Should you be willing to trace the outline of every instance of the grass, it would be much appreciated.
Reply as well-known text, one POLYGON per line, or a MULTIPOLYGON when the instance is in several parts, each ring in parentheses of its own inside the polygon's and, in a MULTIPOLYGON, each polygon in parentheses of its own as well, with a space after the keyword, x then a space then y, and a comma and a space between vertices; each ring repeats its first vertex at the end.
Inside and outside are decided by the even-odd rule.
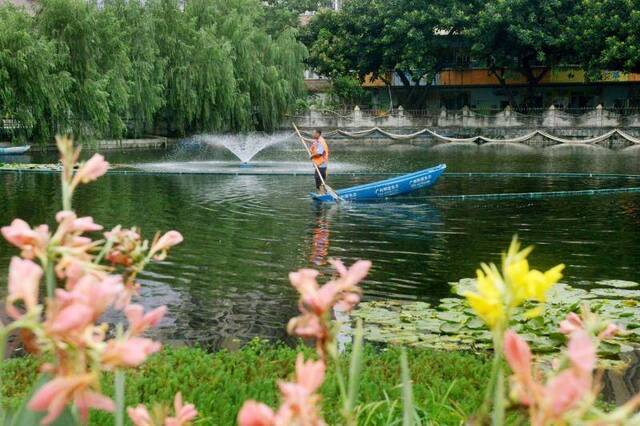
MULTIPOLYGON (((185 400, 195 404, 200 413, 198 424, 217 425, 233 425, 240 407, 245 400, 254 399, 275 407, 278 403, 277 380, 291 378, 297 350, 286 346, 253 342, 237 352, 224 351, 209 353, 196 348, 167 348, 149 359, 141 369, 127 373, 126 404, 130 406, 139 404, 170 403, 176 391, 181 391, 185 400)), ((408 359, 414 386, 413 393, 416 404, 425 423, 431 424, 454 425, 461 424, 481 403, 483 389, 490 371, 490 362, 486 356, 462 352, 441 352, 429 350, 408 349, 408 359)), ((364 408, 359 423, 372 425, 387 424, 387 417, 391 409, 394 418, 402 418, 402 400, 400 356, 402 352, 397 348, 380 349, 367 345, 364 355, 359 404, 364 408)), ((29 357, 7 360, 0 372, 3 407, 14 409, 27 394, 36 377, 37 361, 29 357)), ((329 371, 326 381, 321 391, 326 419, 330 425, 338 422, 336 414, 340 412, 337 382, 333 371, 329 371)), ((93 412, 90 421, 92 425, 113 425, 113 418, 109 414, 93 412)), ((107 375, 103 383, 103 391, 110 396, 113 392, 113 376, 107 375)), ((312 356, 310 350, 303 348, 308 357, 312 356)))

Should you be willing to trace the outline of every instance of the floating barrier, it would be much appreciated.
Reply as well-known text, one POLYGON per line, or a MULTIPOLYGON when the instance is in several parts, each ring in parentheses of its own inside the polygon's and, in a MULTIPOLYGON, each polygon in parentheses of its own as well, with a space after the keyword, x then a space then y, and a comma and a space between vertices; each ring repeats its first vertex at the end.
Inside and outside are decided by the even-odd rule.
POLYGON ((369 129, 357 131, 349 131, 338 129, 332 132, 326 133, 327 137, 339 135, 352 139, 360 139, 372 136, 377 133, 389 139, 399 141, 407 141, 426 134, 443 143, 473 143, 480 145, 487 143, 519 143, 526 144, 527 141, 539 136, 551 141, 553 145, 561 144, 576 145, 596 145, 613 137, 618 137, 628 142, 629 146, 636 145, 640 145, 640 139, 619 129, 613 129, 599 136, 583 139, 571 139, 558 137, 542 130, 537 130, 517 137, 500 139, 486 137, 481 135, 465 138, 457 138, 445 136, 427 128, 412 133, 404 134, 400 134, 392 133, 378 127, 374 127, 369 129))

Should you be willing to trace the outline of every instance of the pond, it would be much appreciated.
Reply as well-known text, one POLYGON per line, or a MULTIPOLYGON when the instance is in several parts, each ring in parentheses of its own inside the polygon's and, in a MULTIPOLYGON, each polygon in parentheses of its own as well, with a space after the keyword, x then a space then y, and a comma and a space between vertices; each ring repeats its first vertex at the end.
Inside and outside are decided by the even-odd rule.
MULTIPOLYGON (((562 147, 535 150, 518 146, 451 146, 431 148, 403 144, 384 147, 367 144, 333 146, 329 181, 335 189, 382 178, 375 173, 402 173, 446 162, 448 172, 433 189, 400 199, 370 204, 316 205, 306 195, 314 186, 304 151, 290 139, 257 153, 252 167, 240 168, 237 160, 223 148, 186 141, 167 151, 106 152, 110 162, 126 165, 131 174, 111 174, 80 190, 74 203, 80 214, 89 214, 108 228, 117 224, 138 225, 149 238, 157 230, 178 229, 186 240, 166 261, 150 268, 141 278, 145 305, 168 304, 169 314, 160 327, 161 337, 167 341, 181 341, 213 349, 256 337, 283 340, 286 321, 296 313, 296 295, 286 279, 289 271, 311 266, 330 276, 327 259, 334 256, 350 263, 359 258, 372 260, 374 267, 364 286, 366 298, 436 301, 450 295, 447 282, 473 276, 479 262, 496 260, 516 232, 525 243, 535 243, 532 265, 544 269, 561 262, 568 264, 566 283, 587 287, 602 279, 640 280, 640 194, 494 200, 430 200, 426 196, 573 190, 640 186, 640 179, 633 178, 463 176, 459 172, 578 172, 640 174, 640 152, 588 148, 562 147)), ((56 174, 0 173, 0 224, 5 225, 18 216, 33 224, 50 223, 59 206, 60 190, 56 174)), ((0 241, 0 284, 5 287, 9 259, 16 251, 0 241)), ((52 162, 50 155, 33 154, 14 161, 52 162)))

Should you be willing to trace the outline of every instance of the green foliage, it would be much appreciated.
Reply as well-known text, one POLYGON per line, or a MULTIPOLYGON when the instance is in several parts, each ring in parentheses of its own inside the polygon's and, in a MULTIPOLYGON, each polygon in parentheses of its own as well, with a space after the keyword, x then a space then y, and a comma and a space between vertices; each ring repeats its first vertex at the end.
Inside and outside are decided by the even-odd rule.
POLYGON ((22 10, 18 10, 9 5, 0 7, 0 77, 0 119, 14 119, 19 123, 19 127, 11 129, 9 136, 15 139, 38 138, 50 138, 55 130, 51 128, 51 123, 63 121, 68 107, 66 96, 70 89, 71 80, 68 73, 59 69, 64 55, 59 53, 55 43, 37 34, 33 27, 33 19, 22 10))
POLYGON ((567 26, 568 19, 575 11, 573 0, 542 0, 538 1, 520 0, 486 1, 467 32, 473 42, 472 51, 478 57, 484 59, 495 75, 502 78, 504 70, 514 71, 523 75, 531 87, 538 84, 546 72, 546 68, 539 70, 535 69, 536 65, 553 66, 571 58, 572 50, 568 40, 569 30, 567 26))
POLYGON ((95 3, 82 0, 43 0, 35 17, 7 6, 0 7, 3 25, 0 36, 0 116, 16 119, 21 125, 13 137, 47 140, 56 132, 70 132, 77 138, 139 136, 154 130, 179 135, 202 131, 273 130, 295 106, 297 99, 304 93, 303 76, 306 48, 297 41, 295 30, 287 29, 272 37, 260 26, 266 6, 257 0, 221 0, 188 2, 184 12, 177 0, 153 0, 147 1, 106 0, 99 8, 95 3))
MULTIPOLYGON (((297 351, 285 346, 253 343, 237 352, 223 351, 213 354, 192 348, 168 348, 148 360, 142 368, 127 375, 126 398, 127 407, 138 404, 171 403, 175 392, 181 391, 185 400, 194 403, 200 412, 202 424, 234 424, 237 413, 245 399, 255 399, 275 407, 279 403, 277 381, 292 377, 297 351)), ((407 356, 413 382, 413 397, 423 421, 428 420, 434 424, 458 424, 475 410, 482 400, 482 386, 489 372, 488 360, 484 357, 462 352, 440 352, 414 349, 408 351, 407 356)), ((390 414, 395 418, 402 418, 403 408, 402 402, 401 351, 398 347, 383 351, 367 345, 364 350, 359 391, 361 410, 360 424, 383 424, 390 414)), ((29 385, 36 380, 35 363, 30 357, 6 361, 1 372, 4 378, 15 377, 19 380, 2 380, 3 406, 15 407, 27 393, 29 385)), ((329 421, 342 408, 335 374, 331 369, 322 390, 324 410, 329 421)), ((91 416, 91 425, 113 425, 113 417, 106 413, 93 412, 91 416)), ((108 395, 113 395, 113 376, 106 376, 102 387, 108 395)), ((312 356, 310 350, 301 348, 308 358, 312 356)))
POLYGON ((506 81, 522 77, 529 87, 529 104, 535 106, 533 91, 551 67, 565 64, 585 66, 595 78, 604 69, 615 70, 640 71, 640 8, 637 1, 617 0, 541 0, 437 1, 418 0, 349 0, 340 12, 328 11, 319 12, 304 30, 301 38, 310 50, 309 65, 320 74, 333 78, 355 72, 361 80, 369 75, 383 79, 389 84, 389 74, 395 72, 409 97, 401 100, 404 105, 420 105, 424 99, 416 96, 418 85, 429 86, 438 72, 446 68, 468 67, 472 64, 487 67, 512 97, 506 81))
POLYGON ((363 102, 366 96, 366 92, 357 78, 350 76, 340 76, 333 79, 332 82, 331 94, 340 105, 346 107, 352 107, 363 102))
POLYGON ((333 78, 354 73, 363 81, 368 75, 382 79, 390 85, 390 72, 396 72, 410 96, 419 85, 430 85, 436 74, 453 61, 462 37, 461 31, 470 18, 474 3, 460 0, 451 1, 443 0, 432 1, 388 0, 349 0, 340 12, 324 11, 318 14, 305 29, 301 39, 310 48, 309 64, 320 73, 333 78))
POLYGON ((618 70, 640 72, 640 7, 637 1, 619 0, 583 0, 576 2, 575 8, 579 13, 574 14, 567 25, 572 29, 570 40, 575 49, 578 62, 585 64, 592 77, 598 77, 601 70, 618 70))
POLYGON ((298 26, 299 20, 299 15, 309 11, 316 11, 325 8, 331 7, 331 0, 267 0, 263 2, 265 4, 264 13, 260 21, 260 26, 266 30, 270 35, 277 35, 287 28, 294 28, 298 26))

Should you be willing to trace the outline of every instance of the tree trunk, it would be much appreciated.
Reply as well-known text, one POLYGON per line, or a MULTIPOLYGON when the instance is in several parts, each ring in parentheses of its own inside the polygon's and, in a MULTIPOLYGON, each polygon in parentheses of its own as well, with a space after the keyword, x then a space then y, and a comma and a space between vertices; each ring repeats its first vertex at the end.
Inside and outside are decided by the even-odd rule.
POLYGON ((549 70, 550 69, 545 67, 536 77, 531 63, 532 55, 528 55, 523 58, 521 70, 520 73, 524 75, 527 80, 527 104, 533 99, 535 90, 539 83, 549 70))
POLYGON ((506 72, 505 68, 500 68, 499 72, 494 66, 490 66, 490 74, 496 77, 501 87, 506 91, 508 98, 509 106, 514 107, 515 105, 512 88, 507 84, 507 80, 505 76, 505 72, 506 72))

